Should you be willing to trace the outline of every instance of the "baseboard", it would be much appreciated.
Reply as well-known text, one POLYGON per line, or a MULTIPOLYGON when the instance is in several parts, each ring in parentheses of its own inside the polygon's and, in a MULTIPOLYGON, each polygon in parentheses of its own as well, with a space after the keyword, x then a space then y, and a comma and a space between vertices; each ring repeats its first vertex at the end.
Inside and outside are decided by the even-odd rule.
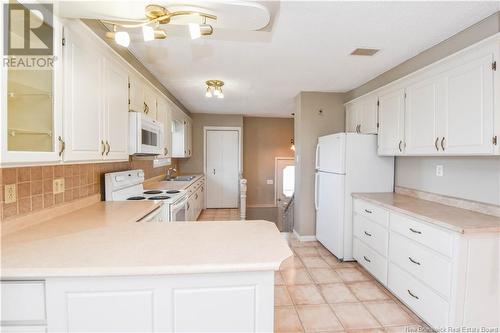
POLYGON ((294 236, 300 241, 305 242, 311 241, 315 241, 317 240, 315 236, 314 235, 310 235, 300 236, 296 230, 294 228, 293 232, 294 236))

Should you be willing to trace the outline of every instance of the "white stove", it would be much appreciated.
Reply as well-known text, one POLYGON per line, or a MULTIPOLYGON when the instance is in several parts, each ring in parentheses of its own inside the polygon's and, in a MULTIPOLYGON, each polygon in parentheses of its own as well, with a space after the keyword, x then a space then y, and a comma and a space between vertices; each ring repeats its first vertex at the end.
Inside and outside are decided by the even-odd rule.
POLYGON ((143 184, 145 179, 143 169, 109 173, 105 174, 105 201, 134 201, 151 200, 161 202, 162 206, 156 215, 149 217, 144 220, 151 221, 160 221, 164 222, 173 221, 184 221, 186 216, 187 192, 183 190, 144 190, 143 184))

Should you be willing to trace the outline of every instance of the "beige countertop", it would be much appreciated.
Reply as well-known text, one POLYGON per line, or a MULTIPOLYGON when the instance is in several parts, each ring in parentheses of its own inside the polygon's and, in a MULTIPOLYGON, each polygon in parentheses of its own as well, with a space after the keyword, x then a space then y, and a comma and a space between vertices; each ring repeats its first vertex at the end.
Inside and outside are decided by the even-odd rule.
POLYGON ((393 211, 398 212, 459 233, 500 233, 500 218, 495 216, 480 213, 464 209, 446 205, 409 196, 396 193, 353 193, 352 196, 384 207, 393 211))
POLYGON ((193 175, 196 177, 190 181, 164 181, 165 176, 156 177, 149 180, 144 183, 144 188, 147 189, 173 190, 182 190, 186 189, 205 175, 193 175))
POLYGON ((293 254, 273 222, 261 221, 243 222, 239 221, 205 222, 136 223, 138 219, 155 208, 157 204, 145 201, 138 202, 100 202, 90 206, 26 228, 2 237, 1 274, 2 279, 20 279, 57 277, 185 274, 197 273, 277 270, 281 262, 293 254))

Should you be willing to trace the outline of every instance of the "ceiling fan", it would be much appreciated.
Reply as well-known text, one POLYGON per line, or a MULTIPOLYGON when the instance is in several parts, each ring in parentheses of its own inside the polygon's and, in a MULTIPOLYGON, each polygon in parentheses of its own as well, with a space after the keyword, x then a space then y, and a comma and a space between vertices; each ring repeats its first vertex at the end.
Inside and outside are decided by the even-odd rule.
POLYGON ((212 34, 214 30, 211 24, 207 24, 207 19, 217 21, 217 16, 199 11, 193 10, 188 10, 170 11, 164 7, 159 5, 152 4, 145 7, 145 19, 134 21, 113 21, 103 20, 102 22, 113 26, 113 31, 107 32, 106 37, 110 39, 114 39, 116 43, 127 48, 130 43, 130 36, 128 32, 123 30, 118 30, 118 28, 124 28, 128 29, 141 28, 144 41, 149 41, 157 39, 165 39, 167 36, 166 32, 159 27, 170 23, 172 17, 181 16, 198 16, 203 18, 203 23, 188 23, 189 30, 192 40, 203 36, 207 36, 212 34))

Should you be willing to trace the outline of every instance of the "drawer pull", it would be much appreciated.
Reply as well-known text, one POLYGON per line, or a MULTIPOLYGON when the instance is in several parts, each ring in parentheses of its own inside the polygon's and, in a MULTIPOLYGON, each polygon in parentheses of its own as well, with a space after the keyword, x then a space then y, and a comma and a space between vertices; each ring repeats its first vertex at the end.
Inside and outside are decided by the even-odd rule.
POLYGON ((372 214, 372 211, 368 210, 369 209, 365 209, 363 210, 367 213, 372 214))
POLYGON ((410 231, 417 234, 422 234, 422 232, 414 229, 413 228, 409 228, 410 231))
POLYGON ((421 263, 417 261, 416 261, 410 257, 408 257, 411 262, 417 265, 421 265, 421 263))
POLYGON ((410 296, 418 300, 419 298, 419 297, 415 295, 408 289, 407 291, 410 296))
POLYGON ((371 234, 366 231, 364 231, 364 234, 370 237, 373 235, 371 234))
POLYGON ((372 261, 365 256, 363 256, 364 260, 368 262, 368 263, 372 263, 370 262, 372 261))

